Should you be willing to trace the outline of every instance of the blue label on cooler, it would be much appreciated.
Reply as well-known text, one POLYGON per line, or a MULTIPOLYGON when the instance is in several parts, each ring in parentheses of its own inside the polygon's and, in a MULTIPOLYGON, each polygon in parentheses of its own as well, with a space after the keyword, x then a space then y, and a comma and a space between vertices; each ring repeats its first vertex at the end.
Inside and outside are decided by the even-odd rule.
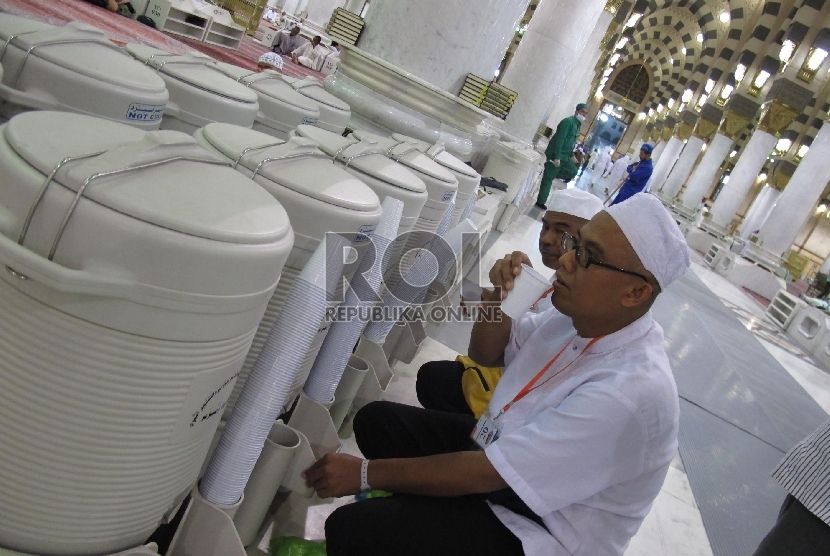
POLYGON ((302 121, 303 126, 304 125, 316 125, 318 121, 318 119, 314 118, 304 117, 302 121))
POLYGON ((126 114, 126 119, 134 121, 157 121, 161 119, 164 111, 165 105, 159 105, 136 103, 131 103, 126 114))
POLYGON ((375 229, 377 225, 363 225, 358 231, 354 239, 354 243, 361 243, 369 240, 375 229))
POLYGON ((449 191, 444 193, 442 200, 442 202, 448 202, 452 201, 455 195, 455 191, 449 191))

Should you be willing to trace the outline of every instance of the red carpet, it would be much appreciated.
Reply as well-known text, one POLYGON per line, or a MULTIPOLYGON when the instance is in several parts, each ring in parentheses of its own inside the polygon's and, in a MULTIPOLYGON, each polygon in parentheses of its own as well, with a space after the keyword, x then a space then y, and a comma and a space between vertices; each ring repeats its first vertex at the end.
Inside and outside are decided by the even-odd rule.
MULTIPOLYGON (((247 35, 243 40, 238 50, 223 48, 164 33, 146 26, 135 21, 79 0, 0 0, 0 12, 33 19, 57 26, 61 26, 70 21, 80 21, 102 29, 109 39, 118 44, 138 43, 159 48, 166 51, 178 54, 184 54, 198 50, 216 59, 253 70, 256 66, 256 60, 268 49, 247 35)), ((320 73, 294 64, 286 57, 283 73, 290 76, 301 78, 312 76, 322 80, 324 76, 320 73)))

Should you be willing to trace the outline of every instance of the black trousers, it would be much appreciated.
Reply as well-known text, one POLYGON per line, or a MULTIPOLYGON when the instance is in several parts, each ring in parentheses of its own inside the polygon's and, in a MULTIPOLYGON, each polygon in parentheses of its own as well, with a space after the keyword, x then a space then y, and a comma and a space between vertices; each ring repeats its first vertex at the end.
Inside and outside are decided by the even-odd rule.
POLYGON ((416 392, 418 400, 424 408, 473 416, 473 413, 464 397, 461 384, 461 378, 465 367, 458 361, 434 361, 423 364, 418 371, 416 382, 416 392))
MULTIPOLYGON (((326 521, 327 555, 332 556, 520 556, 524 554, 519 539, 498 519, 482 497, 476 495, 443 498, 396 494, 388 498, 368 499, 338 508, 326 521)), ((468 450, 473 444, 469 435, 477 421, 471 416, 447 413, 387 402, 374 402, 361 409, 354 418, 355 437, 362 452, 369 459, 416 457, 468 450)))
POLYGON ((792 495, 788 495, 783 504, 776 523, 760 544, 753 556, 830 556, 830 526, 814 515, 796 499, 792 495))

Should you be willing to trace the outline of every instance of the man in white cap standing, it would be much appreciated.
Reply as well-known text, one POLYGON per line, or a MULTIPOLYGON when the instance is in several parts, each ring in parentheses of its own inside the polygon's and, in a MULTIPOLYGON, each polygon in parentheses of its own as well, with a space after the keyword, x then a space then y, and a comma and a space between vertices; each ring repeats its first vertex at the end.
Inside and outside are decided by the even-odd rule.
MULTIPOLYGON (((547 267, 556 270, 560 267, 559 260, 564 253, 561 245, 563 234, 576 235, 582 226, 602 210, 603 205, 599 198, 587 192, 576 189, 565 189, 552 192, 550 206, 543 216, 538 245, 543 264, 547 267)), ((418 400, 424 408, 462 413, 470 415, 474 414, 462 390, 462 376, 466 369, 465 365, 459 360, 449 361, 430 361, 421 366, 417 374, 416 389, 418 400)), ((501 273, 503 265, 511 265, 514 258, 526 264, 532 264, 525 253, 517 251, 497 260, 491 272, 501 273)), ((482 293, 482 301, 493 301, 491 293, 486 290, 482 293)))
MULTIPOLYGON (((341 506, 326 521, 327 552, 332 556, 361 555, 471 554, 509 556, 620 556, 648 513, 676 453, 679 409, 676 388, 663 345, 663 333, 649 311, 657 295, 689 268, 688 246, 673 219, 653 195, 637 195, 596 215, 575 236, 565 235, 553 296, 554 309, 538 315, 526 314, 516 322, 478 322, 489 329, 470 345, 470 355, 485 365, 507 364, 486 414, 478 421, 471 417, 379 401, 363 407, 353 421, 357 443, 366 460, 343 454, 328 454, 303 473, 307 482, 322 497, 352 495, 362 490, 382 489, 396 494, 341 506)), ((492 278, 509 294, 520 265, 492 278)))

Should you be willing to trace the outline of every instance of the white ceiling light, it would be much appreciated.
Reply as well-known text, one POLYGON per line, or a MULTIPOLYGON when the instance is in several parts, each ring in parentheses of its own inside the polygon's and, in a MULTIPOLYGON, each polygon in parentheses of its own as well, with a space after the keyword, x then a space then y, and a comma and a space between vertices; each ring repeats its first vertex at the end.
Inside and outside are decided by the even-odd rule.
POLYGON ((744 64, 738 63, 735 69, 735 80, 739 83, 745 78, 747 68, 744 64))
POLYGON ((684 55, 686 55, 687 51, 688 50, 684 47, 681 48, 681 53, 684 55))
POLYGON ((775 149, 778 152, 782 154, 786 154, 790 149, 792 145, 792 141, 787 138, 781 138, 777 143, 775 149))
POLYGON ((697 36, 697 42, 701 43, 701 45, 704 41, 704 37, 703 33, 699 33, 697 36))
POLYGON ((725 100, 726 98, 727 100, 734 90, 734 87, 728 84, 725 84, 722 89, 720 93, 720 98, 725 100))
POLYGON ((729 12, 725 11, 720 14, 719 18, 722 23, 728 23, 730 20, 730 16, 729 12))
POLYGON ((753 85, 758 88, 762 88, 769 78, 771 74, 766 71, 762 70, 758 74, 753 82, 753 85))
POLYGON ((619 53, 615 53, 610 59, 609 61, 609 65, 611 66, 615 65, 620 58, 620 54, 619 53))
POLYGON ((653 108, 649 108, 648 112, 648 116, 651 117, 653 116, 655 112, 653 108))
POLYGON ((728 157, 733 158, 737 155, 738 151, 737 150, 733 150, 728 157))
POLYGON ((779 52, 778 59, 786 64, 790 61, 793 55, 796 48, 796 44, 791 40, 787 39, 783 43, 779 52))
POLYGON ((625 47, 625 46, 628 42, 628 37, 622 37, 618 42, 615 47, 615 50, 619 50, 625 47))
POLYGON ((691 89, 686 89, 683 94, 681 98, 682 102, 684 103, 688 103, 692 98, 694 93, 691 89))
POLYGON ((711 94, 712 91, 715 85, 715 81, 711 79, 708 79, 705 85, 704 89, 707 94, 711 94))
POLYGON ((670 111, 674 105, 675 101, 674 99, 670 98, 667 102, 667 106, 670 111))
POLYGON ((708 99, 708 95, 706 94, 702 94, 699 98, 697 104, 698 107, 703 107, 706 102, 708 99))
POLYGON ((810 146, 806 145, 801 145, 798 150, 796 155, 800 158, 802 158, 806 155, 810 148, 810 146))
POLYGON ((625 27, 626 28, 634 27, 642 17, 643 15, 644 14, 637 13, 633 13, 626 22, 625 27))
POLYGON ((808 59, 806 65, 810 70, 815 71, 821 66, 828 54, 826 51, 820 48, 815 48, 808 59))

